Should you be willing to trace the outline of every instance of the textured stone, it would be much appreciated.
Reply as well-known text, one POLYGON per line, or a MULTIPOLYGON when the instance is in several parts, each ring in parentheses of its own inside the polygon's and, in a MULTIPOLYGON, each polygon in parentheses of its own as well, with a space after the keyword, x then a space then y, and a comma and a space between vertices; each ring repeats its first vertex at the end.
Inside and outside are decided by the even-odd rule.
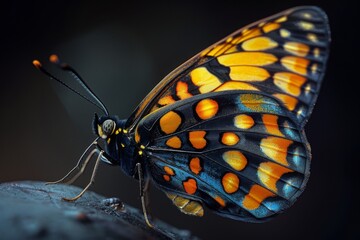
POLYGON ((110 206, 106 206, 101 202, 106 198, 93 192, 88 191, 79 199, 75 202, 66 202, 61 199, 65 196, 75 196, 82 190, 78 187, 60 184, 54 185, 47 185, 43 182, 25 181, 21 182, 0 183, 0 238, 3 239, 198 239, 192 236, 188 230, 179 230, 161 221, 154 221, 155 229, 147 227, 141 211, 126 204, 120 210, 116 210, 110 206))

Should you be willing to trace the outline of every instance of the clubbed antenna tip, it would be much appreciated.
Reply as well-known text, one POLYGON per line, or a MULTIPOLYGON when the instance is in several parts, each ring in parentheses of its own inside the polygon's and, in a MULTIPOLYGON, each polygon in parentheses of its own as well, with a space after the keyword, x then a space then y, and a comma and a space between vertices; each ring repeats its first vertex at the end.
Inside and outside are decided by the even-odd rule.
POLYGON ((49 61, 55 64, 59 64, 60 61, 57 55, 56 54, 52 54, 51 56, 50 54, 49 61))
POLYGON ((41 65, 40 61, 36 60, 32 60, 34 61, 32 62, 34 66, 38 69, 40 69, 42 67, 42 63, 41 65))
POLYGON ((82 94, 73 88, 71 87, 61 80, 57 78, 47 71, 38 60, 33 60, 33 65, 39 70, 45 74, 52 79, 58 82, 73 92, 86 100, 100 109, 108 116, 109 114, 107 109, 100 99, 95 95, 95 94, 80 76, 72 67, 65 63, 61 63, 57 55, 53 54, 49 56, 49 61, 55 64, 63 70, 71 73, 76 81, 78 82, 87 93, 90 97, 90 98, 82 94))

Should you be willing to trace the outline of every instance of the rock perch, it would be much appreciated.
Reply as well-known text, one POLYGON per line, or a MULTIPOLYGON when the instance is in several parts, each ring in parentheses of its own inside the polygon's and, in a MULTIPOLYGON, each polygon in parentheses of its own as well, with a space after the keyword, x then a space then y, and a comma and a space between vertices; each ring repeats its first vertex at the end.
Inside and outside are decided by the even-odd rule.
POLYGON ((145 222, 141 211, 125 204, 123 209, 116 210, 112 207, 108 206, 101 202, 106 198, 88 190, 80 199, 75 202, 67 202, 60 199, 64 196, 73 196, 77 194, 82 190, 78 187, 60 184, 56 185, 47 185, 43 182, 27 181, 20 182, 12 182, 0 184, 0 238, 3 239, 199 239, 191 235, 190 231, 177 229, 161 221, 153 221, 157 229, 152 229, 147 226, 145 222))

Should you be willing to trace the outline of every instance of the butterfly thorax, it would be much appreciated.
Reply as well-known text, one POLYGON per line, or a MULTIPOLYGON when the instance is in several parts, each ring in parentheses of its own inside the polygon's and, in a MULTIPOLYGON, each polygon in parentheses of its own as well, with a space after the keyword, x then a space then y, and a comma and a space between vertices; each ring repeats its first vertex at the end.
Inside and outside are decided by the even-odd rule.
POLYGON ((95 134, 104 140, 104 152, 105 150, 107 160, 113 165, 120 165, 125 173, 128 175, 133 176, 136 163, 135 154, 137 152, 136 147, 132 141, 130 136, 125 128, 126 119, 121 120, 116 116, 103 116, 99 118, 96 114, 95 116, 93 126, 95 134))

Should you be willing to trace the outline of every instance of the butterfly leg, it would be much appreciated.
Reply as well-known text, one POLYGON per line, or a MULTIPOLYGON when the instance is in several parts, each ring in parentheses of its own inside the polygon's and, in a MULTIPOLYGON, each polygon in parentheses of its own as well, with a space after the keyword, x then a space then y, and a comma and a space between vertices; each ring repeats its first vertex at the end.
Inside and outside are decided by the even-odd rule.
POLYGON ((75 201, 81 197, 91 185, 95 182, 95 178, 98 167, 101 160, 101 158, 104 152, 105 151, 101 150, 96 160, 96 161, 92 174, 90 181, 86 187, 76 196, 72 198, 63 198, 63 200, 68 201, 75 201))
POLYGON ((149 181, 145 181, 143 174, 142 168, 140 163, 137 163, 136 166, 139 179, 140 193, 142 207, 144 218, 147 224, 150 228, 154 228, 149 219, 148 212, 149 212, 148 209, 147 192, 149 181))
POLYGON ((72 178, 65 183, 70 184, 73 182, 82 174, 86 167, 90 159, 95 152, 99 150, 95 149, 94 148, 83 162, 83 160, 85 155, 92 146, 96 146, 98 138, 96 138, 89 146, 84 152, 79 159, 78 162, 75 167, 70 170, 64 177, 56 181, 50 182, 46 182, 46 185, 51 184, 56 184, 64 182, 73 172, 80 168, 79 172, 72 178))

